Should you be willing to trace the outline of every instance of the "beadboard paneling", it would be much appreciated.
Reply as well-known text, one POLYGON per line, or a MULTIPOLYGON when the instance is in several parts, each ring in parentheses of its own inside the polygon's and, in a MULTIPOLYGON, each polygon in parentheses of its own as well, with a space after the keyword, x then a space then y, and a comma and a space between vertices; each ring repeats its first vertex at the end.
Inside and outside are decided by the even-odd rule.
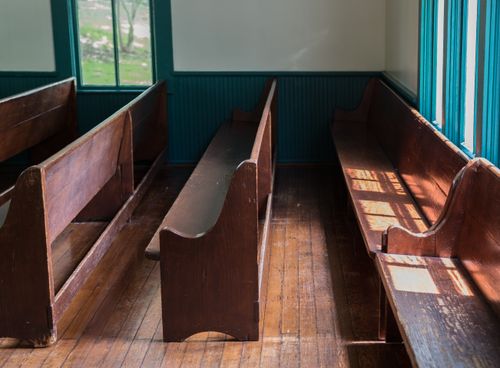
MULTIPOLYGON (((280 162, 327 162, 331 160, 333 152, 329 128, 335 107, 351 109, 356 107, 360 101, 369 76, 363 74, 350 76, 332 75, 313 75, 279 76, 278 81, 279 107, 279 144, 278 157, 280 162)), ((220 124, 230 118, 232 109, 238 107, 249 110, 254 106, 263 88, 266 77, 261 75, 248 75, 240 76, 216 75, 178 75, 169 88, 172 94, 169 101, 170 113, 169 133, 170 139, 169 157, 171 162, 182 163, 194 162, 198 160, 220 124)))

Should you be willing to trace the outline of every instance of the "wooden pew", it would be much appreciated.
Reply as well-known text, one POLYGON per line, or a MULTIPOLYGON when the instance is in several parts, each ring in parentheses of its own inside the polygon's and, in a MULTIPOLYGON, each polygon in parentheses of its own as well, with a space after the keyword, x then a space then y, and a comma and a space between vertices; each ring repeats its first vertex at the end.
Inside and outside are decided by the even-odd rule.
MULTIPOLYGON (((0 100, 0 160, 0 164, 22 152, 28 151, 30 164, 37 164, 52 155, 77 138, 76 97, 75 78, 68 79, 0 100)), ((15 181, 26 165, 3 165, 0 169, 0 207, 10 199, 15 181)))
POLYGON ((471 366, 478 367, 500 367, 500 170, 484 159, 475 159, 468 164, 456 178, 442 214, 430 229, 422 233, 412 233, 398 226, 391 227, 385 231, 384 253, 377 254, 376 262, 387 297, 381 316, 381 326, 391 340, 402 338, 414 366, 439 367, 471 366))
POLYGON ((164 83, 158 83, 98 126, 45 161, 24 171, 16 182, 4 221, 0 226, 0 336, 17 338, 27 341, 35 346, 48 346, 57 339, 57 323, 74 297, 108 249, 114 237, 124 226, 142 197, 164 158, 166 135, 165 117, 166 90, 164 83), (141 175, 141 181, 134 181, 134 162, 139 163, 145 160, 152 160, 152 165, 141 175), (155 144, 145 148, 144 141, 151 134, 158 134, 155 144), (157 129, 149 134, 149 129, 157 129))
POLYGON ((261 280, 267 269, 267 238, 271 213, 272 190, 274 174, 273 160, 276 107, 276 81, 268 81, 260 103, 253 113, 234 112, 232 121, 222 125, 213 139, 146 250, 147 257, 161 262, 163 340, 168 341, 180 341, 198 332, 213 331, 225 333, 241 340, 259 340, 259 327, 260 299, 262 295, 261 280))
POLYGON ((368 252, 372 257, 381 249, 383 232, 389 225, 401 225, 412 231, 418 232, 427 230, 437 220, 443 209, 453 180, 462 167, 467 164, 468 158, 425 120, 418 112, 407 104, 383 82, 373 78, 369 83, 360 106, 354 111, 337 110, 332 125, 332 136, 353 209, 368 252))

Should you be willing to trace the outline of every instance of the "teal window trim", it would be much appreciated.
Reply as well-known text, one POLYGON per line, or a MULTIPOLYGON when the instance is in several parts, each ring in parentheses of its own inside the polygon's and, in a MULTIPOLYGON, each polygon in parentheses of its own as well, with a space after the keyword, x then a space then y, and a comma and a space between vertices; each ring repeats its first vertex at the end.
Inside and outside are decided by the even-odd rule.
POLYGON ((481 154, 496 165, 500 165, 500 31, 500 1, 486 1, 484 62, 484 78, 482 108, 481 147, 481 154))
MULTIPOLYGON (((115 85, 95 85, 82 83, 82 75, 81 58, 79 36, 79 25, 77 0, 70 0, 70 9, 69 22, 72 26, 72 42, 68 44, 73 45, 72 50, 74 71, 73 75, 76 76, 78 91, 107 92, 141 92, 147 89, 149 85, 120 85, 119 72, 119 54, 116 27, 119 27, 119 21, 116 17, 116 0, 111 0, 112 10, 113 40, 114 48, 115 85)), ((156 71, 158 70, 156 63, 156 54, 157 46, 156 39, 162 37, 156 37, 155 26, 157 23, 157 13, 153 10, 156 2, 162 2, 162 0, 148 0, 150 13, 150 28, 152 83, 153 84, 158 80, 156 71)))
POLYGON ((445 85, 446 83, 445 94, 445 115, 446 119, 443 123, 443 132, 455 145, 460 145, 460 124, 461 118, 464 112, 463 100, 464 80, 463 76, 464 72, 462 67, 463 55, 463 27, 464 1, 460 1, 448 0, 448 7, 447 20, 448 20, 446 37, 447 41, 446 56, 445 60, 446 68, 445 85))

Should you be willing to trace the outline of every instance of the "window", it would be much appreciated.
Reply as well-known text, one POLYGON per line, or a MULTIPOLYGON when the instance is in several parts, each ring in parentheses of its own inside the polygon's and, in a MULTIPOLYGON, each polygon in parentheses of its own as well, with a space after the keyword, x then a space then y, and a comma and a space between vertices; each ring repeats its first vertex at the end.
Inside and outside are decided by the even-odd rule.
POLYGON ((446 47, 445 40, 446 23, 445 10, 446 0, 438 0, 437 23, 436 53, 436 76, 435 109, 434 123, 440 128, 442 128, 445 118, 444 102, 445 70, 445 51, 446 47))
POLYGON ((144 86, 152 84, 153 79, 150 10, 149 0, 75 0, 75 5, 77 32, 77 48, 79 76, 79 83, 83 86, 98 86, 113 87, 144 86))
POLYGON ((446 0, 421 0, 421 16, 419 109, 426 118, 431 121, 454 143, 462 148, 464 152, 470 156, 480 156, 486 158, 496 165, 500 164, 500 41, 499 32, 500 26, 500 6, 498 2, 483 0, 452 1, 446 0))
POLYGON ((475 129, 476 95, 476 79, 477 41, 478 13, 478 0, 468 0, 467 15, 467 24, 465 32, 466 36, 466 44, 465 77, 465 100, 462 136, 462 145, 472 154, 475 150, 475 129))

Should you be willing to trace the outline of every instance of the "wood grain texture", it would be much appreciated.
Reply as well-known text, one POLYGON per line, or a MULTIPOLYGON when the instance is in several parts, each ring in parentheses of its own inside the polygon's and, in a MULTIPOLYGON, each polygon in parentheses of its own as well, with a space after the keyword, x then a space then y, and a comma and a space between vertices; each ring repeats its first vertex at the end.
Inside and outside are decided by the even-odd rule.
POLYGON ((477 367, 497 367, 500 360, 500 334, 497 319, 492 310, 478 295, 478 291, 458 260, 453 259, 383 254, 377 254, 377 264, 391 307, 394 312, 408 352, 414 366, 429 367, 454 367, 458 366, 477 367))
POLYGON ((77 129, 76 110, 76 89, 74 77, 62 81, 35 89, 21 94, 0 100, 0 114, 2 118, 0 124, 0 140, 2 144, 0 148, 0 161, 4 161, 9 158, 32 147, 33 163, 37 163, 48 157, 76 138, 77 129))

